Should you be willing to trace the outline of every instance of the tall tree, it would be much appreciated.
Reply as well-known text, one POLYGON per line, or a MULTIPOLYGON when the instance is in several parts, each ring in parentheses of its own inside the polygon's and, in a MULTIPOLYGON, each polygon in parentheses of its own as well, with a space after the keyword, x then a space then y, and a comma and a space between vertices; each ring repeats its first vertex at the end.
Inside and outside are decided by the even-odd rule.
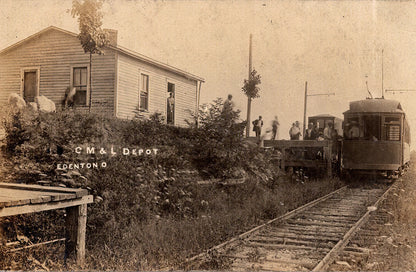
POLYGON ((260 89, 258 86, 261 82, 261 76, 257 74, 257 70, 253 69, 250 74, 250 78, 244 80, 244 86, 243 84, 242 90, 246 95, 248 98, 247 120, 247 124, 246 137, 249 137, 250 127, 251 104, 252 99, 260 97, 259 93, 260 89))
POLYGON ((83 0, 83 3, 79 0, 73 0, 71 12, 72 18, 78 17, 79 27, 80 32, 78 36, 85 53, 90 53, 89 86, 89 111, 91 111, 92 99, 92 54, 103 54, 102 48, 109 43, 108 34, 101 28, 102 24, 103 13, 101 11, 103 0, 83 0))

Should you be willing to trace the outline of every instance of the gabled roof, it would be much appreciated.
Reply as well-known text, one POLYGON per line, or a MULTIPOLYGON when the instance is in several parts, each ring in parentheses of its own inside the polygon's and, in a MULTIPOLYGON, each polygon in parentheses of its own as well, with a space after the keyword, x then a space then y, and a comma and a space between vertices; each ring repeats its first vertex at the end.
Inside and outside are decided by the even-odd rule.
POLYGON ((336 116, 328 114, 318 114, 320 115, 310 116, 308 117, 311 119, 320 119, 318 118, 327 119, 331 119, 333 118, 335 120, 342 120, 342 119, 336 116))
POLYGON ((404 112, 399 102, 394 100, 390 100, 375 98, 377 99, 369 99, 350 102, 350 109, 346 112, 343 114, 348 113, 358 112, 361 113, 376 113, 380 112, 389 113, 404 113, 404 112))
MULTIPOLYGON (((198 76, 192 74, 185 71, 169 65, 155 60, 133 51, 118 45, 117 46, 109 45, 107 47, 120 53, 122 53, 136 59, 149 64, 157 67, 180 75, 188 79, 198 81, 204 82, 204 79, 198 76)), ((50 26, 18 42, 12 45, 7 47, 0 51, 0 55, 14 49, 39 36, 43 34, 52 30, 59 31, 77 38, 79 36, 75 33, 53 26, 50 26)))
POLYGON ((338 117, 328 114, 318 114, 320 115, 310 116, 310 118, 336 118, 338 117))

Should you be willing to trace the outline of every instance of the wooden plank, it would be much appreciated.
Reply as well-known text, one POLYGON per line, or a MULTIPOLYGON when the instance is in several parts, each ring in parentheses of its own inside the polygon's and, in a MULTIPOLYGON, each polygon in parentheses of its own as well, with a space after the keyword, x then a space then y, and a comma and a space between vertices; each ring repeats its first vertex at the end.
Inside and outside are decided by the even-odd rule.
POLYGON ((41 196, 37 198, 30 199, 30 203, 33 204, 43 203, 48 202, 52 200, 52 196, 48 196, 44 195, 45 196, 41 196))
POLYGON ((247 245, 245 246, 253 247, 257 248, 258 247, 275 249, 294 250, 302 250, 324 252, 329 252, 332 247, 325 247, 298 245, 290 245, 276 244, 262 243, 254 242, 250 242, 244 245, 247 245))
POLYGON ((60 201, 65 200, 72 199, 76 198, 76 195, 74 194, 55 194, 50 197, 52 197, 52 201, 60 201))
POLYGON ((0 183, 0 188, 6 188, 22 190, 35 191, 49 192, 66 193, 74 193, 78 195, 76 196, 84 196, 88 194, 88 191, 85 189, 65 188, 59 187, 55 187, 36 185, 21 184, 11 183, 0 183))
MULTIPOLYGON (((303 246, 316 247, 323 248, 327 248, 331 249, 335 243, 331 241, 327 240, 309 239, 299 239, 283 238, 285 239, 277 238, 259 237, 257 238, 252 238, 248 240, 251 243, 268 244, 273 246, 276 245, 284 245, 303 246)), ((340 240, 335 240, 336 243, 340 240)))
POLYGON ((291 160, 285 159, 285 166, 288 167, 302 167, 321 168, 326 168, 327 166, 327 162, 320 161, 316 160, 317 161, 311 160, 291 160))
POLYGON ((88 195, 81 198, 55 202, 51 202, 36 204, 22 205, 24 206, 6 207, 0 209, 0 217, 2 217, 22 214, 38 212, 65 208, 79 205, 91 203, 93 202, 93 195, 88 195))
POLYGON ((300 148, 307 147, 305 148, 312 147, 326 147, 331 144, 331 141, 325 140, 324 141, 308 140, 264 140, 264 146, 266 147, 270 147, 270 146, 278 148, 285 148, 300 147, 300 148))
POLYGON ((259 234, 255 236, 256 240, 257 238, 266 239, 277 239, 277 241, 281 241, 283 242, 287 240, 285 239, 295 239, 323 241, 334 241, 338 242, 341 237, 341 235, 336 236, 323 234, 319 235, 316 234, 308 235, 308 233, 303 234, 299 234, 288 232, 281 232, 279 233, 267 233, 263 235, 259 234))

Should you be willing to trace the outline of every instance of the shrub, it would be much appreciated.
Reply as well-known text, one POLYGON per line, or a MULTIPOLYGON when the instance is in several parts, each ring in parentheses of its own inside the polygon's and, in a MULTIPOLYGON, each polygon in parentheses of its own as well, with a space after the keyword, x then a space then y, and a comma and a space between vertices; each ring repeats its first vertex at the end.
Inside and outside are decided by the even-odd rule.
MULTIPOLYGON (((273 188, 273 179, 277 174, 276 168, 271 165, 267 154, 263 153, 258 147, 245 141, 243 135, 245 123, 239 121, 239 112, 232 110, 222 110, 222 100, 216 100, 208 107, 208 111, 201 113, 199 127, 184 128, 165 125, 157 114, 146 120, 123 120, 92 114, 86 114, 70 110, 53 113, 36 113, 25 111, 14 114, 4 122, 7 135, 5 150, 9 159, 13 164, 14 181, 35 182, 40 180, 48 181, 53 185, 63 184, 69 187, 84 187, 102 198, 101 204, 89 206, 89 218, 88 222, 89 246, 103 251, 109 246, 114 250, 120 249, 123 253, 122 243, 133 226, 153 224, 155 219, 172 220, 180 219, 196 220, 207 212, 216 209, 205 196, 205 192, 196 190, 192 183, 202 178, 230 178, 251 177, 253 184, 261 183, 273 188), (159 150, 157 155, 144 157, 114 156, 104 156, 74 152, 75 146, 91 146, 142 147, 151 147, 159 150), (101 161, 104 157, 108 167, 97 169, 57 170, 57 163, 71 163, 79 161, 101 161)), ((224 195, 236 196, 225 191, 224 195)))

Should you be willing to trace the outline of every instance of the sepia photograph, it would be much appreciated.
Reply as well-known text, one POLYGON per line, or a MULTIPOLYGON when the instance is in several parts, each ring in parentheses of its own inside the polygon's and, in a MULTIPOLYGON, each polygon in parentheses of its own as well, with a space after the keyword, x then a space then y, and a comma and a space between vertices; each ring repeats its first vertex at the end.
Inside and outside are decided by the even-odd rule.
POLYGON ((416 150, 416 1, 350 0, 0 0, 0 271, 362 271, 416 271, 416 150))

